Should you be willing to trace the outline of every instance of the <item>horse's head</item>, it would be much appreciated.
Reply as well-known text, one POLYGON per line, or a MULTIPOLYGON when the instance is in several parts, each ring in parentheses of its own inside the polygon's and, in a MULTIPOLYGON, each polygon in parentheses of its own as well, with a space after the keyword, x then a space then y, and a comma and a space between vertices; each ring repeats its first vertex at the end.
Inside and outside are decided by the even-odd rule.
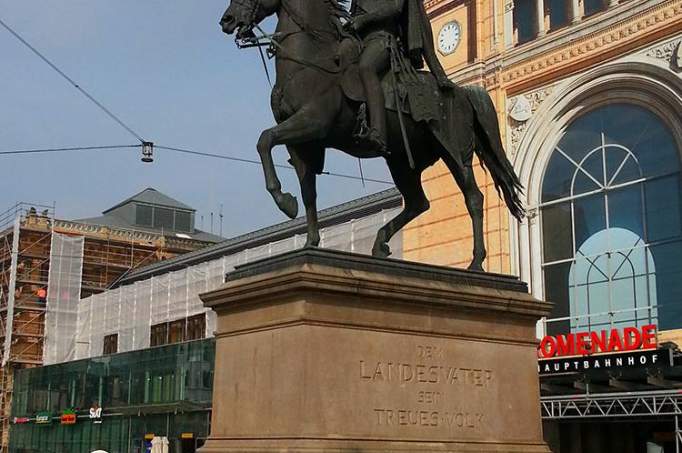
POLYGON ((254 27, 267 17, 275 13, 278 9, 280 4, 280 0, 232 0, 229 6, 220 20, 220 24, 224 33, 231 34, 236 31, 238 37, 242 36, 251 32, 254 27))

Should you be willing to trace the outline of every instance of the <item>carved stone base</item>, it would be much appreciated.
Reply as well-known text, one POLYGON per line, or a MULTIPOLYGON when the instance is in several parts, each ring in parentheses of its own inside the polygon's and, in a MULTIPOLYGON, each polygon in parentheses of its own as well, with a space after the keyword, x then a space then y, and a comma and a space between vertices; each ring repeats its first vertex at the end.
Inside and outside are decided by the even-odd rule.
POLYGON ((201 296, 206 305, 219 312, 211 436, 200 453, 255 452, 349 452, 520 452, 550 452, 542 440, 536 356, 535 321, 547 313, 551 305, 528 296, 525 285, 513 278, 320 250, 302 250, 237 268, 223 288, 201 296))

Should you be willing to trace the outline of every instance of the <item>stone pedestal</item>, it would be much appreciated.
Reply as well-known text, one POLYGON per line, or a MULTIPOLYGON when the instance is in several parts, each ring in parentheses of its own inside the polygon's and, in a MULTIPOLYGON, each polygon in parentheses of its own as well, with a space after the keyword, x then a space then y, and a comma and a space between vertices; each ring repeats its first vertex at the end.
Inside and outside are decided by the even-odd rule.
POLYGON ((222 288, 202 296, 205 304, 218 312, 217 344, 211 434, 201 453, 253 452, 323 453, 406 452, 544 452, 550 452, 542 440, 535 335, 536 320, 549 312, 550 304, 531 298, 524 284, 514 278, 322 250, 304 249, 237 268, 222 288))

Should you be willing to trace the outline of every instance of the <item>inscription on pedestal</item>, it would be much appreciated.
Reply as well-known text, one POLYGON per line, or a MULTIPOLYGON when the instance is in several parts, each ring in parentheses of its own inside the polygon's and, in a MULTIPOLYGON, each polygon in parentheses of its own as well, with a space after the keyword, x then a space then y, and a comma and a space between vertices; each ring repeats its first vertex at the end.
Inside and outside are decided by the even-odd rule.
POLYGON ((379 359, 370 359, 364 358, 358 361, 357 375, 362 382, 374 386, 390 386, 387 404, 372 408, 371 422, 378 427, 413 427, 425 430, 444 429, 460 432, 464 431, 477 432, 485 428, 487 424, 487 415, 482 404, 474 404, 479 397, 490 393, 495 380, 495 374, 492 369, 457 360, 454 353, 441 346, 429 344, 417 344, 411 353, 412 357, 400 360, 383 357, 379 359), (409 402, 400 404, 390 404, 390 400, 409 402))

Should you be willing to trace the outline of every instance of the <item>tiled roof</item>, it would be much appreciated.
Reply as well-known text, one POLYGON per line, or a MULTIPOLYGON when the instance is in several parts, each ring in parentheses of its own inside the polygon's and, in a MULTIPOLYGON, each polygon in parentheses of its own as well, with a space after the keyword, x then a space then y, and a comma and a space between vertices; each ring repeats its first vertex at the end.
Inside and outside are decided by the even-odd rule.
POLYGON ((103 212, 105 214, 117 208, 132 202, 138 202, 162 206, 177 209, 195 211, 195 209, 167 195, 160 192, 153 188, 147 188, 142 191, 123 201, 103 212))

